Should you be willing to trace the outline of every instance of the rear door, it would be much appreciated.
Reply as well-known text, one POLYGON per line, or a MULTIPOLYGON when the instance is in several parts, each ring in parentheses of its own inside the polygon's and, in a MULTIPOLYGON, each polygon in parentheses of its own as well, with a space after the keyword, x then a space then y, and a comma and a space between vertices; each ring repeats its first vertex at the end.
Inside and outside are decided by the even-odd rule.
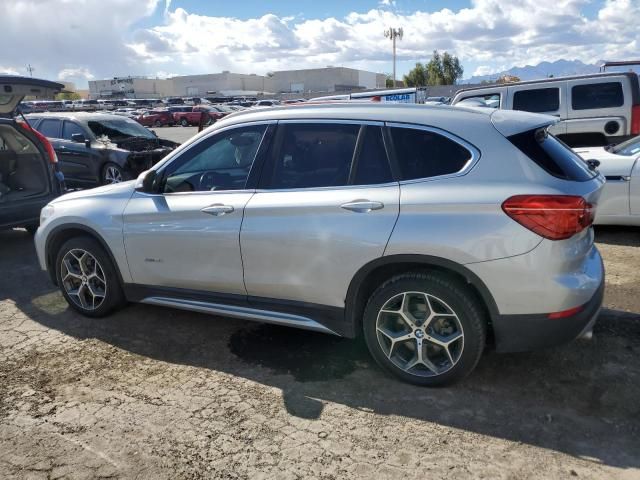
POLYGON ((382 124, 341 121, 280 121, 273 147, 263 169, 259 188, 247 205, 240 235, 246 288, 252 302, 274 299, 343 308, 348 285, 358 269, 370 261, 382 256, 399 212, 399 185, 392 177, 382 134, 382 124))
POLYGON ((92 151, 91 145, 87 146, 84 142, 77 142, 73 140, 72 135, 77 134, 83 135, 86 140, 90 140, 90 134, 82 125, 74 121, 65 119, 62 123, 62 129, 59 140, 57 139, 54 146, 61 166, 66 179, 71 183, 76 182, 84 183, 89 182, 96 182, 99 178, 99 159, 96 153, 92 151))

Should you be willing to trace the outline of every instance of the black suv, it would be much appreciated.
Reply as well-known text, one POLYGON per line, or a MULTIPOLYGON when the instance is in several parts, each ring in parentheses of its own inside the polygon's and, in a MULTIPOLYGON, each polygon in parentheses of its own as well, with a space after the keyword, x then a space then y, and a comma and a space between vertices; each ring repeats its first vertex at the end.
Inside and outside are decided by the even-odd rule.
POLYGON ((31 232, 35 231, 39 223, 40 209, 54 198, 62 194, 65 190, 64 177, 59 170, 55 152, 50 142, 21 118, 15 118, 17 107, 25 96, 51 98, 63 88, 62 84, 28 77, 10 76, 0 76, 0 228, 24 227, 31 232))
POLYGON ((119 115, 103 113, 73 112, 32 114, 25 116, 33 127, 48 138, 55 150, 67 184, 74 187, 90 187, 124 181, 134 178, 143 171, 148 169, 180 144, 166 140, 160 139, 151 131, 133 120, 119 115))

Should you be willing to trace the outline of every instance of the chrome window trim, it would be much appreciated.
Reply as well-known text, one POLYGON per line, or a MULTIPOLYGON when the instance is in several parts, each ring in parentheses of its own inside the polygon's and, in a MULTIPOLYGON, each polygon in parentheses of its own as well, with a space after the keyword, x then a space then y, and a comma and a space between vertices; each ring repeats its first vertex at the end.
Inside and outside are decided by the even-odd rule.
POLYGON ((303 124, 307 123, 318 124, 337 124, 356 125, 360 125, 385 126, 383 121, 368 120, 346 119, 328 119, 324 118, 320 119, 309 118, 307 119, 281 119, 277 122, 280 124, 303 124))
POLYGON ((459 137, 445 130, 435 127, 425 125, 408 123, 385 122, 385 126, 389 128, 401 128, 419 130, 431 132, 445 137, 466 149, 472 155, 466 163, 459 171, 449 174, 399 181, 400 185, 428 182, 429 181, 444 180, 463 176, 470 172, 478 162, 481 156, 480 151, 475 146, 459 137))

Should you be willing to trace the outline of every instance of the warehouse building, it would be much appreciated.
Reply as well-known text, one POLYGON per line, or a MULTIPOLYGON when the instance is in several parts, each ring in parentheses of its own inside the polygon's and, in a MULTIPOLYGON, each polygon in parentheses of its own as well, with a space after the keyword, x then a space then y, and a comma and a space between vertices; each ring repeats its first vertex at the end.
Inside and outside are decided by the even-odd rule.
POLYGON ((165 79, 153 79, 142 77, 117 77, 106 80, 89 81, 90 98, 159 98, 176 96, 181 97, 213 95, 228 96, 242 96, 271 95, 285 93, 307 93, 346 92, 385 87, 385 75, 366 71, 342 67, 325 67, 327 68, 278 71, 264 75, 232 73, 228 71, 212 74, 178 76, 165 79))

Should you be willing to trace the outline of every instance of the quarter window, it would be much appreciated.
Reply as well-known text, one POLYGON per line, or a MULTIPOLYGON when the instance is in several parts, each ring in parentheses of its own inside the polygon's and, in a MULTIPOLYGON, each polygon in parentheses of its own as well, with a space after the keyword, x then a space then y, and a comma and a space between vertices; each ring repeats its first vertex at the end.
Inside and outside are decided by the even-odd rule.
POLYGON ((513 104, 513 109, 531 112, 553 112, 558 110, 560 105, 559 92, 559 88, 542 88, 540 89, 521 90, 514 93, 513 104))
POLYGON ((165 174, 164 193, 201 191, 237 190, 245 188, 246 182, 266 129, 265 125, 259 125, 234 129, 219 134, 196 145, 168 165, 165 174))
POLYGON ((621 82, 607 82, 605 83, 598 83, 572 86, 572 106, 573 110, 578 110, 621 107, 624 103, 624 97, 621 82))
POLYGON ((43 119, 37 128, 39 132, 46 137, 51 138, 59 138, 60 130, 60 121, 55 119, 43 119))
POLYGON ((265 184, 266 188, 277 189, 310 188, 341 186, 348 184, 351 165, 360 126, 344 124, 322 123, 310 124, 284 124, 279 128, 283 128, 281 144, 273 151, 272 167, 267 169, 265 184))
POLYGON ((390 129, 402 180, 408 180, 433 177, 456 173, 463 169, 471 159, 472 155, 470 151, 455 141, 435 132, 418 129, 393 127, 390 129))

